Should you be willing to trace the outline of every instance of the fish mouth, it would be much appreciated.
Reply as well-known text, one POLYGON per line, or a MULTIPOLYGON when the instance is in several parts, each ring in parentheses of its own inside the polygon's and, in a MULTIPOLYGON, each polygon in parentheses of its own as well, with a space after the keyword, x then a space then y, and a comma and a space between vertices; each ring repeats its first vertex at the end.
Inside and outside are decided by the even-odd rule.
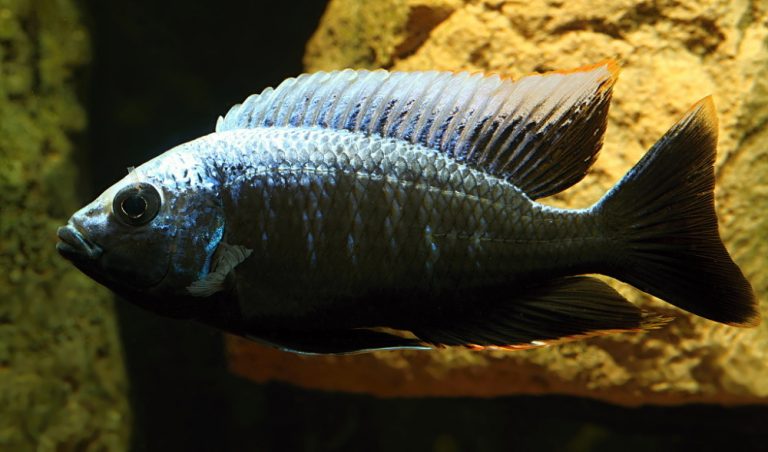
POLYGON ((57 251, 64 257, 71 260, 94 260, 99 258, 103 252, 102 248, 89 240, 72 224, 68 224, 65 226, 59 227, 57 231, 57 235, 60 241, 56 245, 57 251))

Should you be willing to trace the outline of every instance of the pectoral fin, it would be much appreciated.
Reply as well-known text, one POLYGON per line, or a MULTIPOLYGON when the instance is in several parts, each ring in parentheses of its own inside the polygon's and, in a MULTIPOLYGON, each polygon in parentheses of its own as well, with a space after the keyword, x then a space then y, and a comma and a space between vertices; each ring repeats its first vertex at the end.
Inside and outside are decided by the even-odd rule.
POLYGON ((224 290, 226 278, 234 268, 245 260, 252 252, 252 250, 239 245, 230 245, 224 242, 221 242, 214 256, 214 261, 211 269, 213 270, 200 279, 193 282, 187 289, 192 296, 199 297, 206 297, 220 291, 224 290))

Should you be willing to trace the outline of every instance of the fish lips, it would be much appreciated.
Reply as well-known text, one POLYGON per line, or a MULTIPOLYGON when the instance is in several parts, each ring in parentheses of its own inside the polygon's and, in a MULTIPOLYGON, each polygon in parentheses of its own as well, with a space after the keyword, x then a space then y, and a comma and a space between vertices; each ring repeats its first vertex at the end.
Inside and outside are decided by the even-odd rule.
POLYGON ((89 240, 76 227, 71 224, 65 226, 59 227, 57 231, 57 235, 60 241, 56 245, 57 251, 64 257, 73 261, 90 261, 98 259, 103 253, 102 248, 89 240))

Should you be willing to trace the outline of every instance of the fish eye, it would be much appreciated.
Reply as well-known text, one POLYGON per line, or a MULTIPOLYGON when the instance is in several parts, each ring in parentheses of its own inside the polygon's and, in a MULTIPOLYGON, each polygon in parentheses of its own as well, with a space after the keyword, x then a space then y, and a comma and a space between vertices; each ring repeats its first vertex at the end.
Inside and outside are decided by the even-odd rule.
POLYGON ((135 226, 140 226, 148 223, 156 216, 159 211, 160 205, 160 196, 157 190, 152 185, 144 183, 140 183, 123 188, 118 192, 113 201, 113 212, 119 220, 128 225, 135 226))

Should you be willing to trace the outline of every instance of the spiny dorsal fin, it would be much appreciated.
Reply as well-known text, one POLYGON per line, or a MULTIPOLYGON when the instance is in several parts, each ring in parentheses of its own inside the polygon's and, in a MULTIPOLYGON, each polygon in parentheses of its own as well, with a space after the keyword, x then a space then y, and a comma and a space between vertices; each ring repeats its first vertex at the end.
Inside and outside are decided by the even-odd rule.
POLYGON ((617 67, 613 61, 570 71, 532 75, 513 81, 492 75, 430 71, 422 72, 399 72, 352 70, 306 74, 286 80, 275 89, 269 88, 234 107, 217 123, 216 131, 263 127, 317 127, 351 131, 400 139, 430 147, 481 170, 509 180, 533 199, 560 192, 582 179, 596 157, 601 146, 612 86, 616 79, 617 67))

